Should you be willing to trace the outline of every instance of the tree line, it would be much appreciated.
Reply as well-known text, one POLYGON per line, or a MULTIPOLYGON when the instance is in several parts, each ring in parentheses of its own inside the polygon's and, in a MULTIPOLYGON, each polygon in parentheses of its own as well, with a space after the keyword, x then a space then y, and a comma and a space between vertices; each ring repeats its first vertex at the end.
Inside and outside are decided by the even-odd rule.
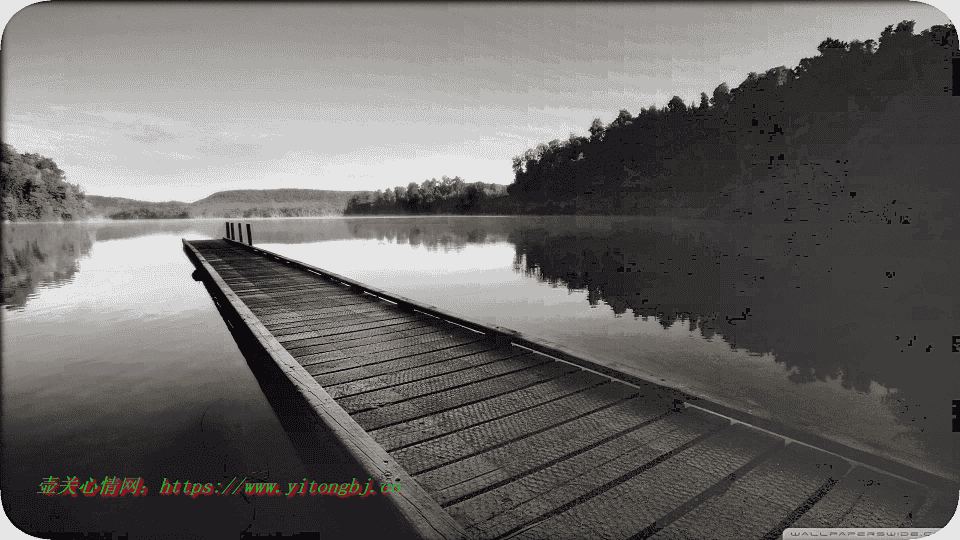
POLYGON ((380 190, 373 192, 360 192, 349 199, 344 214, 448 214, 513 213, 506 211, 506 202, 507 189, 504 185, 479 182, 469 183, 457 176, 451 178, 445 175, 439 181, 435 178, 428 179, 419 184, 411 181, 407 187, 399 186, 392 189, 380 190))
POLYGON ((38 154, 18 152, 11 146, 3 142, 0 157, 0 214, 3 221, 34 220, 67 220, 89 217, 91 209, 80 186, 66 181, 65 174, 52 159, 38 154))
MULTIPOLYGON (((846 180, 877 155, 855 154, 850 145, 870 127, 896 132, 926 121, 919 113, 908 117, 884 113, 900 96, 932 111, 944 104, 921 101, 919 97, 949 97, 951 56, 959 47, 954 24, 934 26, 915 35, 912 20, 885 27, 877 40, 843 42, 829 37, 819 44, 817 56, 802 59, 796 68, 776 67, 762 73, 753 72, 735 89, 722 82, 709 94, 702 91, 698 102, 688 104, 676 95, 661 109, 652 105, 635 116, 624 108, 608 125, 595 118, 585 136, 571 134, 568 139, 542 143, 513 158, 514 179, 507 192, 527 208, 551 209, 557 213, 651 213, 662 207, 723 207, 752 214, 762 200, 764 209, 785 215, 828 201, 850 213, 856 193, 846 180)), ((900 140, 892 143, 907 161, 912 156, 900 140)), ((938 128, 947 137, 953 137, 948 121, 938 128)), ((883 171, 871 175, 875 182, 883 181, 883 171)))

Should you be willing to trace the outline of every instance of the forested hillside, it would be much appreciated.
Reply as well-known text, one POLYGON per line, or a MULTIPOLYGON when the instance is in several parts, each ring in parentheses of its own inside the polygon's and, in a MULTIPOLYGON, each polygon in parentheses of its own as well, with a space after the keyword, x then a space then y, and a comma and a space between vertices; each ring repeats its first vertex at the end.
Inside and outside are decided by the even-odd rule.
POLYGON ((664 108, 648 107, 635 116, 625 109, 607 126, 596 118, 587 135, 543 143, 513 159, 514 181, 507 189, 529 212, 644 214, 667 212, 672 208, 701 208, 709 215, 779 221, 825 219, 852 222, 889 223, 917 220, 936 221, 949 201, 957 202, 960 191, 953 187, 958 161, 955 126, 960 125, 960 107, 951 93, 951 55, 959 49, 954 25, 936 26, 915 35, 913 21, 885 27, 878 40, 845 42, 827 37, 818 47, 819 55, 801 60, 796 68, 776 67, 762 73, 752 73, 732 91, 725 82, 690 105, 675 95, 664 108))
POLYGON ((399 186, 392 189, 378 190, 374 193, 362 192, 351 197, 346 207, 345 214, 385 214, 392 215, 415 214, 509 214, 519 212, 519 207, 507 197, 506 187, 499 184, 490 184, 482 182, 467 183, 458 176, 453 178, 443 176, 439 182, 434 178, 426 180, 419 185, 411 181, 407 187, 399 186))
POLYGON ((90 195, 86 197, 97 216, 115 219, 153 219, 186 218, 190 217, 188 208, 191 204, 177 201, 156 202, 141 201, 127 198, 90 195))
POLYGON ((155 219, 273 217, 297 217, 342 215, 350 197, 363 192, 301 189, 276 189, 272 190, 235 190, 218 192, 198 201, 190 203, 177 201, 159 202, 142 201, 117 197, 87 196, 95 214, 112 219, 155 219))
POLYGON ((306 189, 274 189, 270 190, 234 190, 218 192, 191 204, 189 211, 192 217, 288 217, 333 216, 342 215, 351 197, 362 192, 306 189))
POLYGON ((90 206, 85 200, 84 194, 79 186, 66 182, 64 173, 52 159, 38 154, 26 153, 20 154, 10 145, 3 143, 0 167, 2 171, 0 178, 0 215, 3 221, 54 220, 66 220, 84 218, 90 214, 90 206))

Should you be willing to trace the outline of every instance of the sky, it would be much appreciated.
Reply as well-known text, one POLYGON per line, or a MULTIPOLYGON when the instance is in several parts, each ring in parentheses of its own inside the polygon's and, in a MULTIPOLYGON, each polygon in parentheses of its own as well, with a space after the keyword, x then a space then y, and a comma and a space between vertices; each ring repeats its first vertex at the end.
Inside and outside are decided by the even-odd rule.
POLYGON ((661 107, 675 94, 689 103, 724 81, 734 88, 749 74, 782 65, 795 68, 801 58, 813 56, 823 38, 875 40, 886 25, 915 19, 917 31, 951 21, 940 9, 916 2, 611 3, 375 4, 177 3, 40 3, 9 11, 2 41, 2 139, 20 151, 50 156, 87 194, 191 202, 221 190, 289 188, 376 190, 446 176, 505 184, 512 182, 511 158, 540 143, 586 133, 593 117, 609 123, 623 107, 635 114, 651 104, 661 107))

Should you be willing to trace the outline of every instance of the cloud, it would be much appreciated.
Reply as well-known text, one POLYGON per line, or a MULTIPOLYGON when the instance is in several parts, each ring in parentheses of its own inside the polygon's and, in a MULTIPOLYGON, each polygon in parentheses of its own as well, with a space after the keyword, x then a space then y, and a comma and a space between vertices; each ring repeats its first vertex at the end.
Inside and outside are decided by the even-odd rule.
POLYGON ((206 137, 203 140, 206 144, 197 148, 196 152, 206 155, 221 158, 258 158, 262 144, 238 143, 206 137))
POLYGON ((140 128, 136 133, 130 134, 128 133, 124 135, 127 139, 149 145, 152 145, 164 142, 171 142, 179 139, 176 135, 168 131, 162 129, 154 125, 144 125, 139 123, 136 125, 140 128))

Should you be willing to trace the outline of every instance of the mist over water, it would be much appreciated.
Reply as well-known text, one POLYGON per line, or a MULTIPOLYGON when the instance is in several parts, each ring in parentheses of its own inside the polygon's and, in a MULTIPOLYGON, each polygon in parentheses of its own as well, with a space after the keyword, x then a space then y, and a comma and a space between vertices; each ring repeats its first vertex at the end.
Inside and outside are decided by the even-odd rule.
MULTIPOLYGON (((933 472, 954 476, 958 462, 950 427, 950 399, 957 394, 956 354, 950 351, 958 313, 957 252, 935 237, 918 237, 914 228, 788 224, 759 227, 655 218, 563 217, 422 217, 382 218, 250 220, 255 245, 429 304, 558 343, 622 370, 766 418, 774 419, 933 472)), ((42 477, 140 476, 155 490, 164 477, 213 482, 253 473, 277 482, 301 481, 307 472, 203 285, 190 279, 193 271, 179 240, 222 237, 223 221, 171 220, 116 223, 19 224, 3 225, 3 496, 13 522, 29 530, 128 530, 165 524, 164 512, 209 513, 220 530, 308 530, 317 503, 223 500, 87 501, 37 496, 42 477)))

